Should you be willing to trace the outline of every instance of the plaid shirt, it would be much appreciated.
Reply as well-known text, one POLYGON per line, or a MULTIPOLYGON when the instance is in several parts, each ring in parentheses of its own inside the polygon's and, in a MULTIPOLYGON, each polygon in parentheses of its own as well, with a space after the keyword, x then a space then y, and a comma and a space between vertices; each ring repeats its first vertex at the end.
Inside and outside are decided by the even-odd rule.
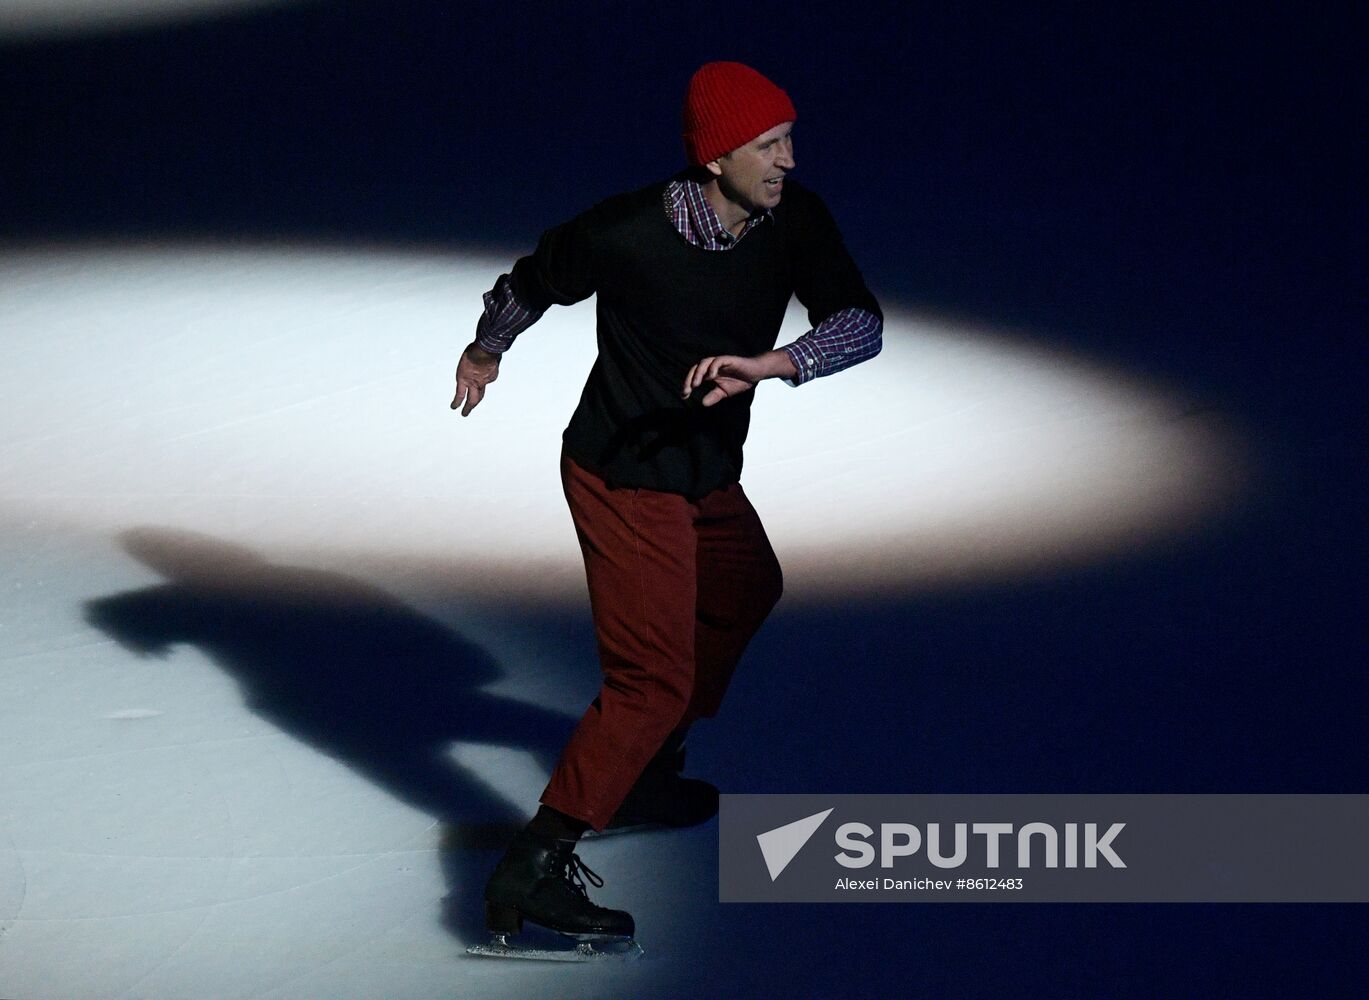
MULTIPOLYGON (((783 380, 793 386, 831 374, 873 357, 881 349, 882 323, 878 316, 860 308, 847 308, 826 317, 818 326, 782 349, 793 363, 798 376, 783 380)), ((740 235, 734 235, 723 225, 708 201, 702 185, 690 178, 671 181, 664 191, 664 207, 677 231, 693 245, 712 252, 733 249, 752 229, 772 218, 768 209, 747 219, 740 235)), ((483 297, 485 309, 477 325, 476 341, 481 348, 495 354, 506 352, 516 337, 539 319, 542 313, 526 307, 515 298, 509 275, 504 273, 483 297)))

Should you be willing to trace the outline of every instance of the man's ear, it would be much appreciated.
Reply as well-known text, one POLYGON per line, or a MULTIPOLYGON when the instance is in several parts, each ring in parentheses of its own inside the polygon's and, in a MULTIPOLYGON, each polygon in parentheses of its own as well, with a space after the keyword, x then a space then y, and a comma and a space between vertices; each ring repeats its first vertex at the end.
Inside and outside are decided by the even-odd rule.
POLYGON ((716 177, 721 176, 723 171, 720 165, 720 158, 717 158, 704 164, 705 168, 716 177))

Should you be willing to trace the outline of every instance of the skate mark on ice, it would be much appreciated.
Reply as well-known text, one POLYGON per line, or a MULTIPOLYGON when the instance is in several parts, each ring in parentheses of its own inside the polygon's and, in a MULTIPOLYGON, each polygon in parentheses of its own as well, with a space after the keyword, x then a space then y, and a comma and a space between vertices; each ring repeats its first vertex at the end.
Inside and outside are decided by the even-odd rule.
POLYGON ((162 710, 147 708, 129 708, 115 711, 104 715, 102 719, 123 721, 130 720, 139 720, 161 716, 165 714, 162 710))

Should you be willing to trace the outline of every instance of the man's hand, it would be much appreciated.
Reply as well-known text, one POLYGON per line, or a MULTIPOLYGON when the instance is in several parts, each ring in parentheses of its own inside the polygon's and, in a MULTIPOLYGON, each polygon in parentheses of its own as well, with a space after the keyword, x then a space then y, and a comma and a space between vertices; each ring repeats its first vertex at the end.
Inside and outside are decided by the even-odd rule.
POLYGON ((486 386, 497 379, 501 356, 486 351, 473 342, 463 352, 455 373, 456 385, 455 396, 451 403, 451 409, 462 408, 461 416, 468 416, 483 398, 486 386))
POLYGON ((733 356, 727 355, 704 358, 691 367, 684 380, 681 396, 686 399, 704 383, 711 382, 714 386, 702 397, 703 406, 711 406, 725 399, 750 390, 761 380, 771 377, 792 377, 797 374, 792 361, 784 351, 773 350, 754 357, 733 356))

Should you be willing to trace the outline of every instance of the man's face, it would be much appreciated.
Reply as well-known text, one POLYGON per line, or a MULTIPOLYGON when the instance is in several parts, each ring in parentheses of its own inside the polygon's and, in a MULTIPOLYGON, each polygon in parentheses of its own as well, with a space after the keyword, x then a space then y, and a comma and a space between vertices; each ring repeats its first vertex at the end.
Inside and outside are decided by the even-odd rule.
POLYGON ((794 122, 785 122, 770 129, 744 145, 707 164, 708 170, 717 177, 720 190, 729 200, 741 205, 752 213, 775 207, 780 202, 784 175, 795 167, 791 134, 794 122))

